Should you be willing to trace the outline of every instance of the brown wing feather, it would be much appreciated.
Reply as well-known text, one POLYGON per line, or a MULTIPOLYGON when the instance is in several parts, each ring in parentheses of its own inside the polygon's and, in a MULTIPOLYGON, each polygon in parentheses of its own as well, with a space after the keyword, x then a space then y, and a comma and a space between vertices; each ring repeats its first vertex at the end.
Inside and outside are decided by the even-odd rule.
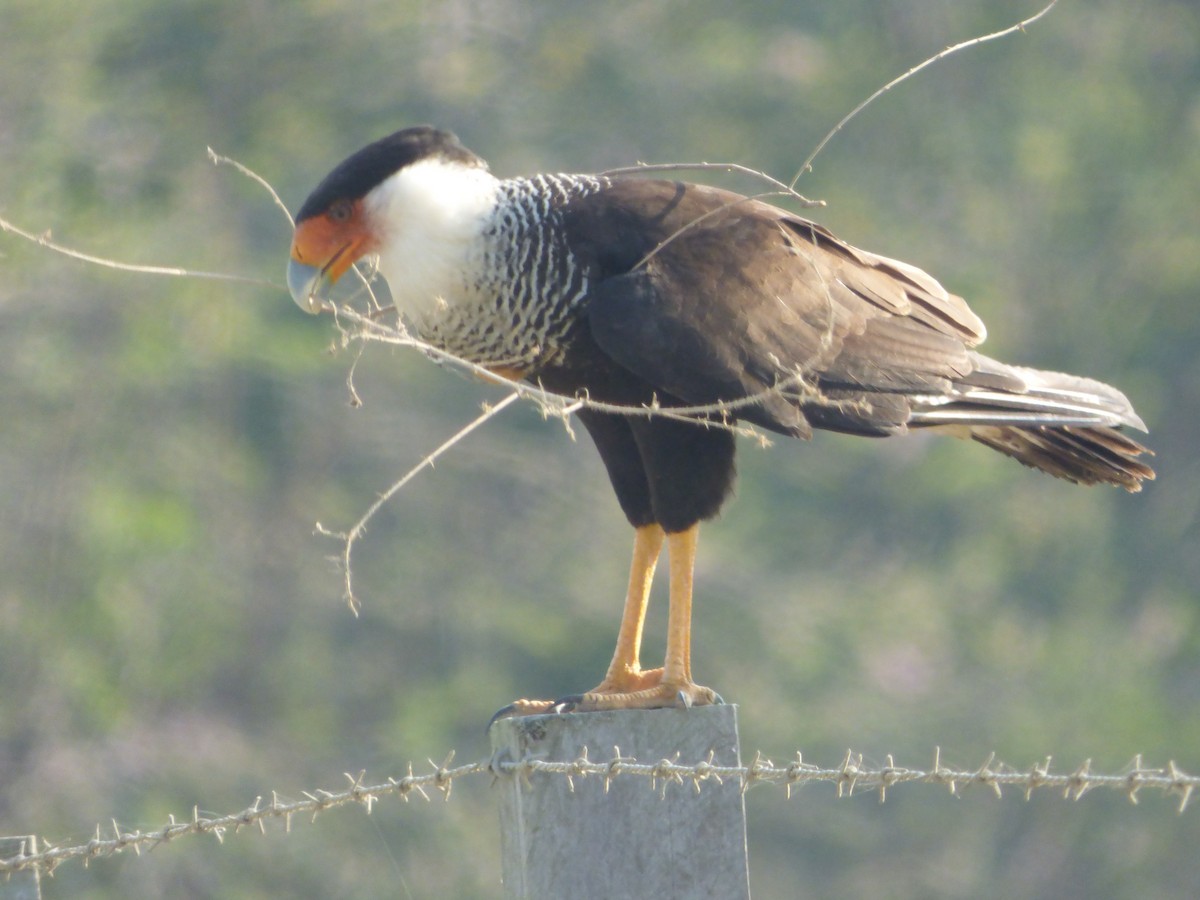
POLYGON ((657 390, 688 404, 754 400, 736 407, 737 416, 789 435, 808 436, 813 427, 882 436, 925 426, 970 437, 1051 474, 1085 483, 1108 482, 1133 490, 1154 472, 1136 458, 1147 449, 1115 430, 1122 425, 1146 430, 1124 395, 1106 384, 1074 376, 1009 366, 973 351, 986 335, 984 325, 962 299, 914 266, 854 248, 817 225, 760 202, 712 188, 677 183, 626 181, 594 196, 589 214, 571 223, 572 241, 594 278, 588 314, 593 337, 602 351, 657 390))
POLYGON ((785 384, 792 388, 784 403, 775 395, 745 413, 744 418, 786 433, 806 434, 809 425, 877 435, 903 430, 911 411, 902 391, 941 391, 972 370, 967 347, 983 339, 984 326, 961 299, 916 268, 850 247, 821 227, 764 203, 708 187, 664 182, 622 181, 591 199, 588 214, 569 221, 575 247, 597 272, 590 317, 596 341, 620 363, 672 395, 692 404, 739 400, 785 384))

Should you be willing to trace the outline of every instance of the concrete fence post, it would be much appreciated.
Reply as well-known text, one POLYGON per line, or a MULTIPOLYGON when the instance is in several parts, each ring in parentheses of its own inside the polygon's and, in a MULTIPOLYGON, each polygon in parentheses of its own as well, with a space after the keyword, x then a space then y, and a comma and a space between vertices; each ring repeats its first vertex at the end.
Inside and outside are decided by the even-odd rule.
MULTIPOLYGON (((502 862, 506 896, 523 900, 566 898, 580 900, 749 900, 748 865, 743 797, 737 781, 705 780, 697 791, 692 783, 657 783, 638 778, 573 777, 533 772, 528 779, 516 775, 499 782, 502 862)), ((570 762, 586 752, 592 762, 610 760, 618 748, 622 757, 652 764, 664 759, 690 765, 710 759, 716 765, 740 766, 740 751, 734 705, 687 709, 635 710, 510 718, 497 721, 489 731, 493 750, 500 760, 537 759, 570 762)))
MULTIPOLYGON (((40 871, 35 868, 18 872, 7 877, 0 875, 0 900, 40 900, 40 871)), ((5 860, 24 855, 28 855, 38 852, 36 836, 28 836, 0 837, 0 860, 5 860)))

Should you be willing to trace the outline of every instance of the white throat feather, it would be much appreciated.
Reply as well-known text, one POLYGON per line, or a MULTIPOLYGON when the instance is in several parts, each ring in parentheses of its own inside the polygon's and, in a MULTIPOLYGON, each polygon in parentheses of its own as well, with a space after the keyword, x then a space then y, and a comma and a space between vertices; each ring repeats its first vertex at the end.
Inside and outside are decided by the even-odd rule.
POLYGON ((366 197, 365 210, 378 235, 379 270, 386 280, 398 310, 418 326, 438 316, 439 309, 460 300, 467 286, 472 253, 477 250, 479 237, 497 206, 500 182, 483 167, 439 159, 427 159, 406 166, 385 180, 366 197))

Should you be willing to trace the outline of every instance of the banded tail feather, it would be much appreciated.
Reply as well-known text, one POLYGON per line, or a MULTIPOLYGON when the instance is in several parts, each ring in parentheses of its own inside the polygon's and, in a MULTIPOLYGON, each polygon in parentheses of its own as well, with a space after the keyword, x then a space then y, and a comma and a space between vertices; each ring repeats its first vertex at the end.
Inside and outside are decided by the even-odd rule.
POLYGON ((1147 428, 1123 393, 1103 382, 1067 374, 1006 365, 973 353, 976 369, 945 396, 914 398, 910 426, 932 428, 976 441, 1013 458, 1027 466, 1079 484, 1111 484, 1132 492, 1140 491, 1143 481, 1155 479, 1154 470, 1138 457, 1153 453, 1146 447, 1118 429, 1129 427, 1145 432, 1147 428))

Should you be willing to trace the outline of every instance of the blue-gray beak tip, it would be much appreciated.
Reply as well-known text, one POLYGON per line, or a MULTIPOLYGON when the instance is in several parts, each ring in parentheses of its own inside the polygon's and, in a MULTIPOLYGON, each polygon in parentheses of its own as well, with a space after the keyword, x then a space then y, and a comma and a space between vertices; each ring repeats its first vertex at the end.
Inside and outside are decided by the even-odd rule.
POLYGON ((324 279, 321 271, 315 267, 290 259, 287 268, 287 282, 289 290, 296 304, 304 311, 311 314, 319 313, 325 305, 320 293, 324 279))

